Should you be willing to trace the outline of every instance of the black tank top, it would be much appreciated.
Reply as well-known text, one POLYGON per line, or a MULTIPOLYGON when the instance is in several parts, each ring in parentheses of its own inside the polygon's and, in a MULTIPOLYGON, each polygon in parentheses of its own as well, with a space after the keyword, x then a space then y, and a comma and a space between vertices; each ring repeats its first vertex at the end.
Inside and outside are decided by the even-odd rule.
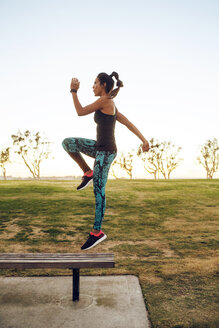
POLYGON ((96 111, 94 115, 94 120, 97 124, 97 140, 96 149, 100 151, 104 151, 117 152, 117 149, 115 139, 115 125, 116 121, 117 109, 116 108, 116 113, 113 115, 105 114, 103 113, 99 110, 96 111))

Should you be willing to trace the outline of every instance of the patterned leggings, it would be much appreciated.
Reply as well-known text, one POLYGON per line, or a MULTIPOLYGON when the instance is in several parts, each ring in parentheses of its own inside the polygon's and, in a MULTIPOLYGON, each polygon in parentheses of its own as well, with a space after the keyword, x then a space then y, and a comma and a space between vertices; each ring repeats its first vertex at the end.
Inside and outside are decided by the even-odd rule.
POLYGON ((75 159, 74 156, 79 157, 76 161, 83 170, 83 164, 86 168, 86 164, 80 153, 81 152, 95 159, 93 171, 93 184, 95 199, 95 220, 93 228, 97 230, 101 230, 102 221, 104 216, 106 205, 105 189, 109 170, 111 164, 116 156, 116 152, 102 151, 96 150, 96 141, 94 140, 82 138, 66 138, 62 143, 63 147, 69 155, 75 159))

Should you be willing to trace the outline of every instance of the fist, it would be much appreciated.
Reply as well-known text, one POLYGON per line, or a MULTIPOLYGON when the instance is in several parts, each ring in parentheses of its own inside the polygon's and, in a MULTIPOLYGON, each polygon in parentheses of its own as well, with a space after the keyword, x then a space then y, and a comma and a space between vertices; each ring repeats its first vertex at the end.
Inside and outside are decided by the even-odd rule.
POLYGON ((150 147, 148 141, 145 141, 142 145, 142 151, 145 152, 149 151, 150 147))
POLYGON ((78 79, 76 78, 72 78, 70 86, 70 89, 74 89, 78 90, 80 86, 80 83, 78 79))

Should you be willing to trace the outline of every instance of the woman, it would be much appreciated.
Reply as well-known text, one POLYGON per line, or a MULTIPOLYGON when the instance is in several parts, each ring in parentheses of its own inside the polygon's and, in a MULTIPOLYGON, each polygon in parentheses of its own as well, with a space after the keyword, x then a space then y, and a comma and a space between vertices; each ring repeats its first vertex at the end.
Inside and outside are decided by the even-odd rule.
POLYGON ((102 232, 101 227, 106 205, 105 190, 109 169, 111 164, 116 157, 117 151, 114 133, 116 120, 123 124, 143 142, 142 148, 144 152, 149 150, 149 143, 135 126, 123 115, 118 111, 114 103, 113 98, 115 98, 123 84, 119 79, 118 73, 114 72, 110 75, 104 73, 100 73, 95 80, 93 87, 94 95, 100 98, 93 103, 84 107, 80 104, 77 94, 80 84, 77 78, 72 78, 70 87, 76 112, 80 117, 95 112, 94 119, 97 125, 97 140, 81 138, 65 138, 62 144, 64 148, 67 152, 77 163, 84 172, 81 184, 77 187, 77 191, 86 188, 93 180, 93 184, 96 204, 95 207, 95 220, 92 232, 90 232, 88 239, 80 249, 87 250, 95 246, 107 238, 106 234, 102 232), (81 152, 91 157, 95 158, 94 166, 93 170, 89 167, 83 158, 81 152), (115 90, 114 83, 113 76, 117 81, 115 90))

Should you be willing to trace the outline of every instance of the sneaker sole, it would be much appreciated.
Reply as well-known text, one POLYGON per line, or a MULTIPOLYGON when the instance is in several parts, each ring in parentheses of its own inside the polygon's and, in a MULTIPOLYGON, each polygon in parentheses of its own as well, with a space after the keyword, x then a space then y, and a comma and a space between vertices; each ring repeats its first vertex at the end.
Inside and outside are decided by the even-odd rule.
POLYGON ((84 189, 88 186, 93 182, 93 179, 91 179, 85 186, 79 189, 76 190, 79 191, 84 189))
POLYGON ((100 243, 100 242, 104 241, 107 237, 107 235, 104 235, 101 239, 96 241, 93 245, 85 249, 83 249, 83 251, 88 250, 94 247, 100 243))

